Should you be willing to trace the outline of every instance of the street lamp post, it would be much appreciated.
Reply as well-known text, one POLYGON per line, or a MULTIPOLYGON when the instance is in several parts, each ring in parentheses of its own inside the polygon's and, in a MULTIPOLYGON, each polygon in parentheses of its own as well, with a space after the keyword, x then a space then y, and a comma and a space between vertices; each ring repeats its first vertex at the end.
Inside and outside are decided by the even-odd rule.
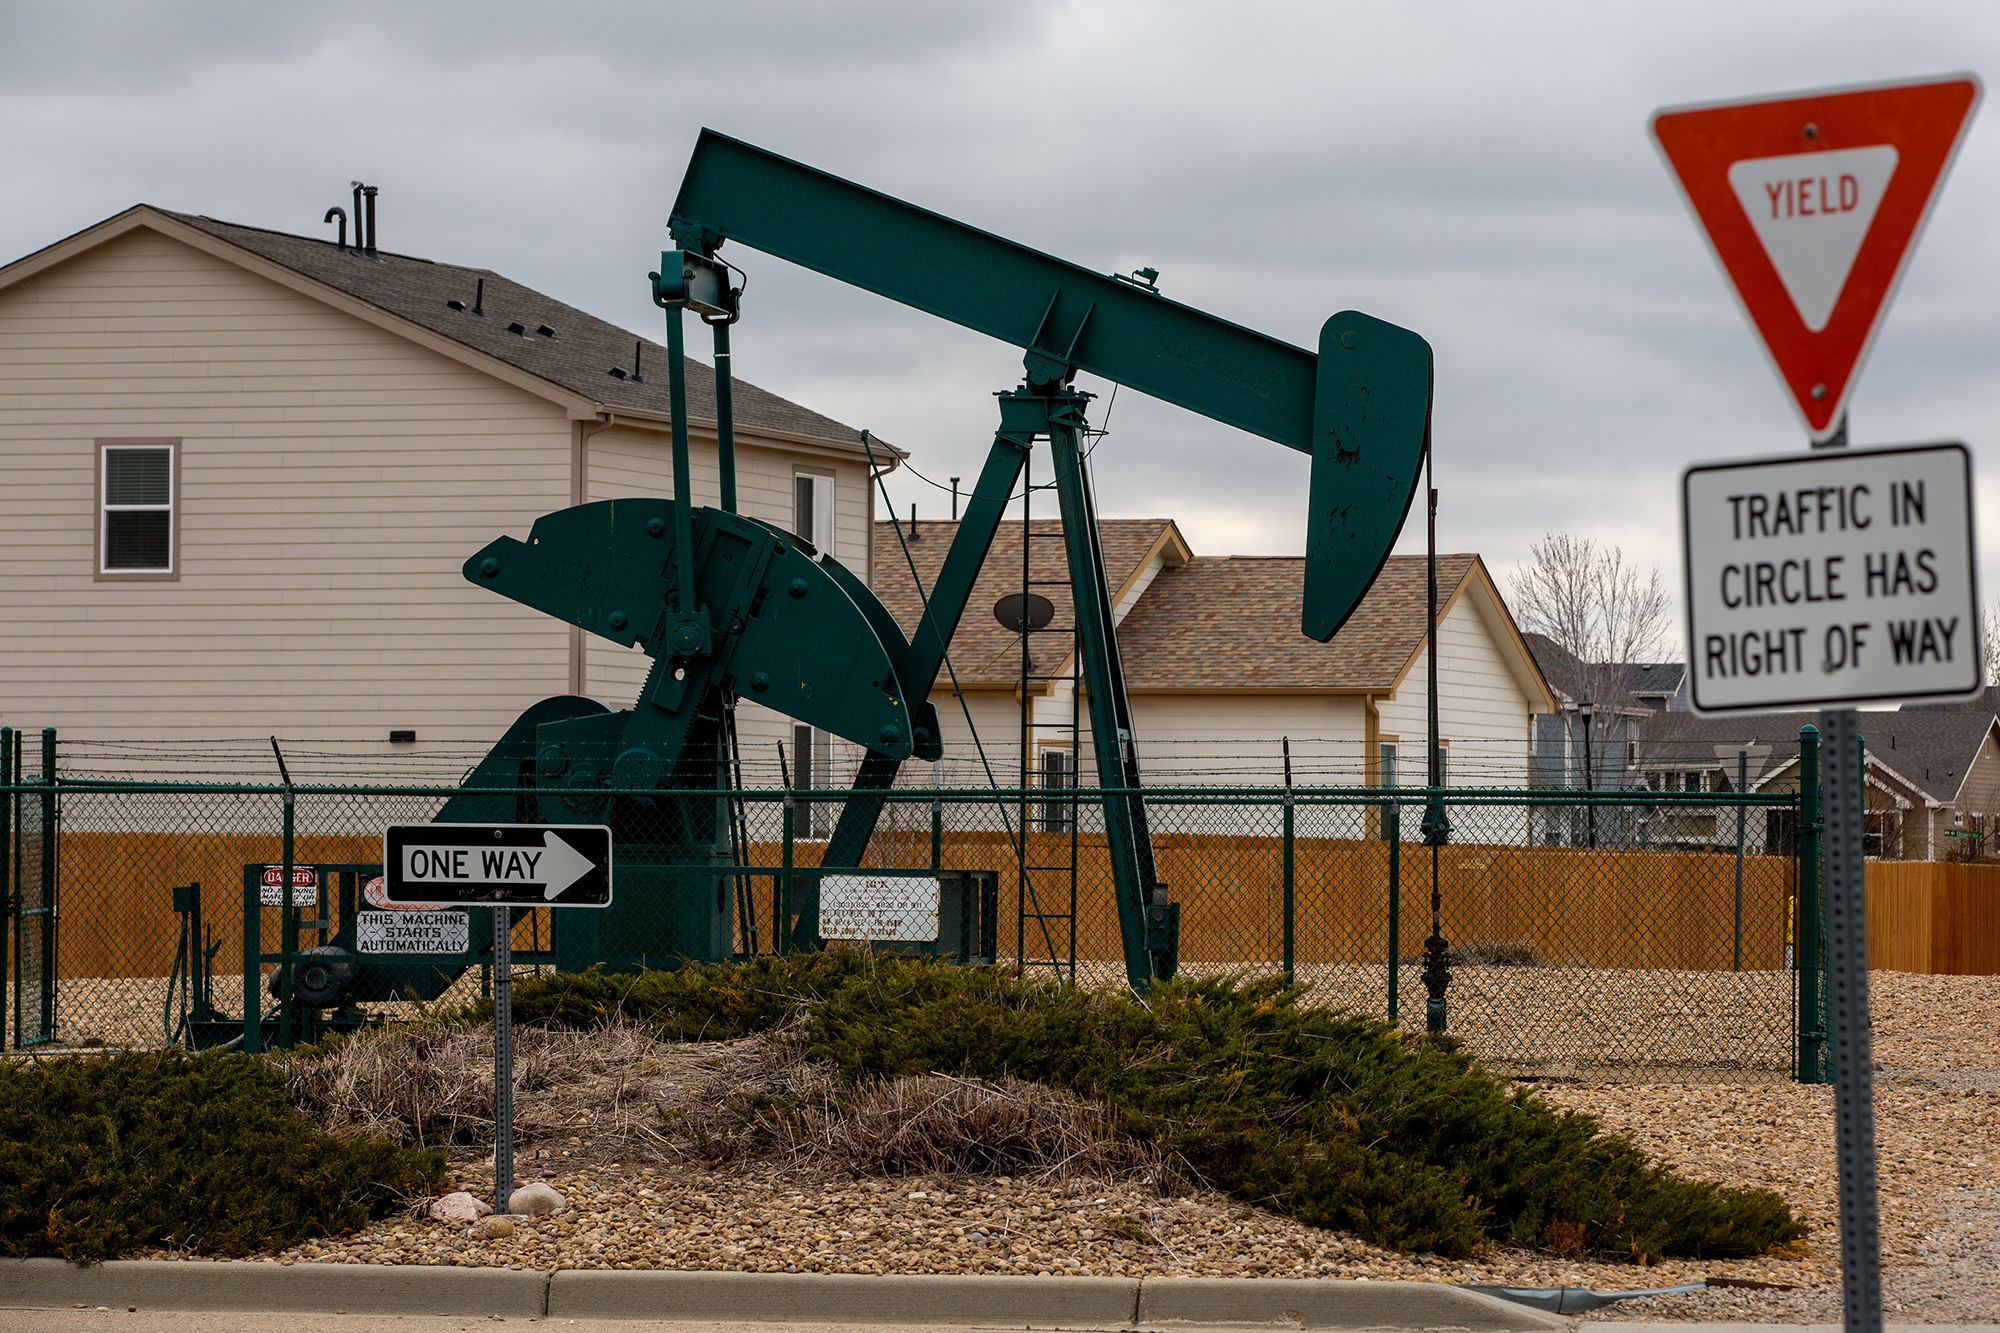
MULTIPOLYGON (((1592 764, 1591 733, 1593 710, 1593 703, 1587 696, 1579 706, 1584 732, 1584 773, 1586 794, 1595 788, 1595 774, 1592 764)), ((1594 804, 1588 804, 1586 808, 1588 835, 1588 844, 1593 850, 1596 845, 1595 814, 1594 804)))

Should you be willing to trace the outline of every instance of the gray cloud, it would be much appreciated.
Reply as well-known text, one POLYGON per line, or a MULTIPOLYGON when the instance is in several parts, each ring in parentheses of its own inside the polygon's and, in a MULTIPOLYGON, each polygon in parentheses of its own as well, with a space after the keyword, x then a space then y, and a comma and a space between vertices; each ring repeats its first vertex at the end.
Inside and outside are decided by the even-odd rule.
MULTIPOLYGON (((1133 3, 664 5, 631 4, 9 5, 0 50, 0 113, 16 130, 1 144, 0 256, 21 255, 140 200, 311 234, 356 175, 382 183, 382 238, 392 248, 496 268, 637 330, 658 329, 642 280, 664 241, 664 218, 695 133, 704 123, 1102 270, 1155 265, 1172 296, 1308 347, 1331 312, 1354 305, 1424 332, 1437 349, 1441 540, 1508 568, 1544 530, 1585 530, 1671 569, 1676 562, 1673 477, 1689 460, 1797 447, 1801 431, 1645 135, 1658 105, 1995 65, 2000 38, 1983 3, 1683 4, 1665 10, 1575 3, 1378 5, 1133 3)), ((752 276, 750 309, 735 338, 741 374, 915 450, 917 466, 937 477, 975 472, 994 421, 990 394, 1018 376, 1019 353, 773 260, 737 254, 752 276)), ((2000 204, 2000 148, 1989 107, 1975 126, 1853 402, 1860 440, 1963 436, 1979 447, 2000 428, 2000 234, 1984 223, 2000 204)), ((1304 459, 1131 394, 1121 394, 1096 462, 1106 512, 1174 516, 1208 552, 1296 550, 1304 459)), ((899 508, 939 514, 949 502, 904 476, 890 482, 899 508)))

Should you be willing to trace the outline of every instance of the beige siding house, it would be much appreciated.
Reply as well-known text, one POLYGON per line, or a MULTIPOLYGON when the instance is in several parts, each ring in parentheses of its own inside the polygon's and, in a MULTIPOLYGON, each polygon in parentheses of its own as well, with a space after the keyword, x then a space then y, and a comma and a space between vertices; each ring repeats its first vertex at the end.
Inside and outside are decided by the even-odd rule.
MULTIPOLYGON (((71 741, 210 741, 271 735, 406 755, 390 732, 415 732, 417 746, 487 744, 530 702, 569 691, 629 704, 647 660, 466 583, 461 563, 496 534, 524 537, 538 515, 583 501, 671 492, 665 349, 493 273, 138 206, 0 270, 0 725, 56 728, 71 741)), ((806 534, 866 578, 872 553, 873 495, 859 432, 737 380, 735 388, 740 508, 806 534)), ((688 361, 697 499, 717 500, 711 371, 688 361)), ((767 714, 745 731, 780 735, 785 724, 767 714)))
MULTIPOLYGON (((1348 624, 1328 645, 1309 641, 1298 630, 1304 561, 1292 557, 1197 557, 1168 520, 1106 520, 1100 528, 1142 768, 1151 782, 1204 785, 1277 782, 1288 743, 1299 783, 1423 785, 1426 693, 1425 562, 1421 557, 1393 557, 1348 624)), ((948 746, 943 781, 983 785, 988 765, 1003 786, 1021 779, 1023 640, 995 618, 994 603, 1028 583, 1055 605, 1049 627, 1028 636, 1029 772, 1037 781, 1083 767, 1085 782, 1094 781, 1087 710, 1074 682, 1073 620, 1059 522, 1033 522, 1025 567, 1020 523, 1003 523, 951 650, 956 679, 944 678, 933 695, 948 746)), ((1525 787, 1530 719, 1556 703, 1482 562, 1476 555, 1440 556, 1439 622, 1440 730, 1451 785, 1525 787)), ((924 521, 904 560, 910 525, 877 524, 875 589, 904 626, 915 626, 922 607, 908 564, 928 590, 956 528, 949 522, 924 521)))

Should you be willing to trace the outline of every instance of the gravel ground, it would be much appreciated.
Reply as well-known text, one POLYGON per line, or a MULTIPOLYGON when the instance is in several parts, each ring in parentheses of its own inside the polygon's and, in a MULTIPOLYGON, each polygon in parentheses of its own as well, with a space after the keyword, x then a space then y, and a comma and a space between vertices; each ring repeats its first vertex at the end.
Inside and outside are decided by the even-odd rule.
MULTIPOLYGON (((1686 1174, 1776 1189, 1807 1217, 1814 1234, 1784 1251, 1741 1261, 1666 1261, 1644 1268, 1496 1247, 1466 1262, 1392 1253, 1206 1192, 1176 1199, 1135 1181, 827 1177, 765 1164, 700 1167, 642 1148, 623 1119, 619 1131, 525 1115, 540 1137, 520 1143, 518 1178, 548 1180, 570 1200, 564 1213, 519 1224, 511 1237, 487 1240, 474 1229, 409 1215, 387 1218, 359 1234, 259 1257, 265 1261, 804 1271, 1343 1277, 1634 1290, 1720 1277, 1779 1288, 1747 1287, 1624 1302, 1601 1311, 1600 1318, 1839 1322, 1838 1243, 1830 1089, 1777 1084, 1538 1083, 1550 1101, 1590 1112, 1686 1174)), ((1873 973, 1884 1256, 1890 1319, 1898 1323, 2000 1321, 2000 1187, 2000 980, 1873 973)), ((453 1187, 491 1194, 491 1166, 469 1153, 453 1158, 453 1187)), ((670 1082, 700 1048, 682 1048, 649 1077, 670 1082)))

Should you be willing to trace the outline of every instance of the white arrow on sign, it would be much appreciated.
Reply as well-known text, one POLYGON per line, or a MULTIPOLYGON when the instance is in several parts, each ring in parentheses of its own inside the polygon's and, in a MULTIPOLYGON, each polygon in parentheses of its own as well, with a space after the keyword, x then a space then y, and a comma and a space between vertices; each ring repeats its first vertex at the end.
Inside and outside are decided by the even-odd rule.
POLYGON ((551 901, 596 867, 594 862, 551 831, 544 831, 544 848, 413 845, 403 847, 403 881, 412 884, 456 884, 512 883, 543 887, 545 899, 551 901))

